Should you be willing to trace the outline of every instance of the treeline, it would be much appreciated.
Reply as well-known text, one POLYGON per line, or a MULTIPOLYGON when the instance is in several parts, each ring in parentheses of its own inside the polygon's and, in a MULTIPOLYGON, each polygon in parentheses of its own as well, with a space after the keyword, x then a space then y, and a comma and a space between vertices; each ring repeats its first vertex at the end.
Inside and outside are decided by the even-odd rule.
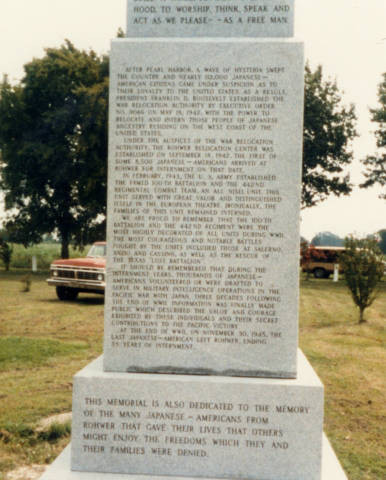
MULTIPOLYGON (((325 246, 344 247, 346 239, 339 236, 331 232, 326 231, 317 233, 310 241, 302 237, 301 239, 301 243, 305 243, 314 246, 325 246)), ((386 254, 386 229, 383 229, 375 233, 367 235, 367 238, 375 240, 379 248, 383 254, 386 254)))

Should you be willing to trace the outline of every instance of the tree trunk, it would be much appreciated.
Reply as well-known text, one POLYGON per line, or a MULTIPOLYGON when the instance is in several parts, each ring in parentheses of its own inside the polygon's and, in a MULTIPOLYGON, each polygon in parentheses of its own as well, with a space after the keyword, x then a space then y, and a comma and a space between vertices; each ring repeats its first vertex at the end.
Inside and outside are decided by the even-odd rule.
POLYGON ((69 257, 69 239, 67 234, 62 234, 61 237, 61 258, 66 259, 70 258, 69 257))
POLYGON ((361 308, 360 306, 360 315, 359 324, 364 323, 366 323, 366 320, 364 318, 364 312, 365 308, 361 308))

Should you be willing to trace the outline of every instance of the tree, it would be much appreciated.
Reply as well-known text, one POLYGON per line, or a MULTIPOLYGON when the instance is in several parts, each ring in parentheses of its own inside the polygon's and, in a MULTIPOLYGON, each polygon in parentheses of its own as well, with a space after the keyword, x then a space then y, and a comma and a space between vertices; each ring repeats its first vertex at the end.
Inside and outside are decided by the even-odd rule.
MULTIPOLYGON (((366 181, 359 186, 362 188, 367 188, 379 183, 384 188, 386 185, 386 108, 386 71, 383 75, 383 79, 378 88, 378 95, 380 106, 378 109, 370 109, 372 116, 372 121, 377 123, 379 127, 375 132, 377 142, 375 143, 380 150, 379 155, 367 156, 362 162, 367 167, 364 174, 366 181)), ((380 198, 386 199, 386 191, 380 195, 380 198)))
POLYGON ((357 239, 353 237, 348 237, 345 241, 345 251, 341 253, 339 258, 344 270, 346 283, 351 293, 353 299, 359 310, 359 323, 365 322, 364 315, 364 311, 372 304, 376 297, 377 291, 377 285, 383 276, 384 266, 382 260, 381 252, 377 246, 377 242, 373 239, 357 239))
POLYGON ((100 229, 101 215, 105 214, 106 202, 108 65, 107 56, 98 56, 92 51, 87 52, 78 50, 67 40, 60 48, 47 49, 44 58, 34 60, 24 66, 25 74, 19 85, 11 86, 5 78, 0 87, 0 145, 1 153, 0 176, 0 188, 4 189, 6 210, 15 209, 8 219, 6 226, 13 240, 27 245, 41 241, 43 235, 57 232, 61 241, 63 258, 68 258, 70 241, 80 244, 92 237, 92 231, 100 229))
POLYGON ((0 229, 0 242, 2 241, 9 242, 10 240, 10 236, 8 231, 4 229, 0 229))
POLYGON ((386 229, 383 229, 378 232, 379 240, 379 241, 378 245, 383 254, 386 254, 386 229))
POLYGON ((308 63, 305 68, 305 100, 304 123, 302 191, 302 208, 313 206, 324 200, 331 194, 338 196, 350 194, 352 187, 349 176, 343 170, 353 161, 353 153, 350 147, 350 143, 357 135, 355 128, 356 117, 353 104, 348 107, 342 105, 340 93, 336 83, 329 80, 323 80, 322 66, 318 66, 313 73, 308 63))
POLYGON ((11 246, 0 236, 0 258, 5 266, 5 270, 8 271, 10 266, 13 250, 11 246))
POLYGON ((338 236, 330 232, 319 232, 319 233, 315 235, 311 241, 312 246, 337 246, 339 247, 344 245, 344 240, 343 240, 338 236))

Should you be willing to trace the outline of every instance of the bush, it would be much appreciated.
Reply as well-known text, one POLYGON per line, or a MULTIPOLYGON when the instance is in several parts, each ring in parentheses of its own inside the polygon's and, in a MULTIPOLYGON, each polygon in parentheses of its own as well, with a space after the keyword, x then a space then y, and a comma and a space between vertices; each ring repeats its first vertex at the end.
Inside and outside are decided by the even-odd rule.
POLYGON ((38 436, 40 440, 41 439, 50 442, 54 442, 60 439, 60 438, 69 436, 71 433, 71 421, 63 424, 59 423, 54 423, 49 426, 48 430, 40 432, 38 436))
POLYGON ((377 293, 377 286, 383 275, 384 267, 382 259, 382 254, 375 239, 358 239, 351 236, 345 239, 345 250, 340 256, 340 261, 344 269, 346 282, 355 303, 359 309, 359 323, 365 322, 364 315, 364 311, 372 304, 376 297, 377 293))

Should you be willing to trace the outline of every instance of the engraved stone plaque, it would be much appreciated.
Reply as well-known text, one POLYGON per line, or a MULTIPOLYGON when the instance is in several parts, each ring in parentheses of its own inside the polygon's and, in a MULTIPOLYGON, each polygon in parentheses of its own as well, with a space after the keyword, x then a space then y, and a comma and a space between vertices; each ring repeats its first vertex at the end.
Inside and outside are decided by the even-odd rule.
POLYGON ((199 477, 277 480, 320 480, 323 409, 323 386, 302 354, 299 354, 299 375, 298 380, 233 378, 202 376, 102 373, 101 360, 92 363, 74 378, 74 418, 72 436, 72 469, 117 473, 179 475, 199 477))
MULTIPOLYGON (((71 445, 68 445, 62 453, 42 476, 40 480, 111 480, 111 475, 107 473, 85 472, 74 471, 70 470, 71 451, 71 445)), ((323 435, 322 444, 322 455, 321 476, 320 480, 348 480, 325 434, 323 435)), ((163 476, 159 475, 155 476, 145 475, 140 474, 136 475, 132 474, 128 478, 127 474, 114 474, 114 480, 170 480, 170 476, 163 476)), ((194 480, 193 477, 188 477, 174 476, 174 480, 194 480)), ((210 480, 206 477, 199 477, 205 480, 210 480)))
POLYGON ((139 371, 285 377, 294 377, 296 373, 297 325, 298 320, 299 220, 303 85, 302 44, 293 41, 215 40, 124 40, 113 41, 111 71, 108 219, 108 271, 105 316, 105 369, 113 371, 139 371))
POLYGON ((128 0, 127 37, 221 37, 289 37, 293 35, 294 13, 294 0, 281 1, 277 0, 202 0, 198 1, 186 0, 128 0))

